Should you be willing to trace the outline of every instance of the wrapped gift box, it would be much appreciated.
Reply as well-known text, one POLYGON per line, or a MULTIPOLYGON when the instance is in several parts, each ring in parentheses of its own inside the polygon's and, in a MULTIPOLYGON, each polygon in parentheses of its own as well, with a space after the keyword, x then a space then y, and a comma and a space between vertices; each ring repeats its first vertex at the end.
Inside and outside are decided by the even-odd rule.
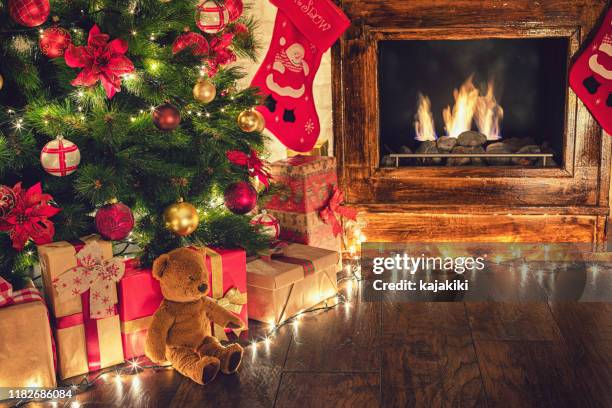
POLYGON ((118 306, 124 357, 126 360, 135 358, 144 355, 144 346, 149 326, 153 316, 163 299, 159 282, 153 277, 149 268, 140 268, 138 261, 134 259, 126 260, 126 270, 124 276, 118 284, 118 295, 119 301, 118 306))
POLYGON ((38 247, 39 257, 47 301, 55 322, 59 375, 63 379, 94 371, 124 362, 119 316, 116 311, 117 295, 115 284, 109 287, 109 294, 105 296, 109 306, 108 317, 92 319, 92 308, 89 291, 79 295, 69 293, 59 294, 55 287, 56 281, 65 278, 64 274, 70 274, 78 265, 76 255, 89 245, 94 245, 101 250, 103 260, 112 260, 112 242, 104 241, 94 234, 75 243, 57 242, 38 247))
MULTIPOLYGON (((232 249, 210 248, 206 247, 206 263, 209 273, 209 284, 210 290, 208 296, 216 300, 218 304, 229 310, 239 316, 246 325, 248 325, 249 314, 247 304, 247 283, 246 260, 246 252, 242 249, 232 249)), ((218 326, 213 323, 213 335, 222 340, 228 340, 228 334, 232 333, 238 337, 248 328, 234 330, 218 326)))
POLYGON ((19 387, 56 387, 54 359, 54 347, 47 309, 38 291, 31 286, 19 291, 13 291, 7 282, 0 278, 0 334, 0 369, 0 387, 14 388, 19 387))
POLYGON ((310 151, 305 153, 295 151, 287 148, 287 157, 293 157, 298 155, 311 156, 328 156, 329 152, 329 143, 328 139, 323 141, 319 141, 315 144, 314 148, 310 151))
POLYGON ((269 213, 279 219, 280 225, 280 239, 336 251, 341 251, 341 235, 333 233, 332 224, 324 222, 320 215, 320 211, 327 206, 337 186, 336 161, 334 157, 308 156, 299 155, 270 164, 270 172, 274 183, 287 187, 270 199, 266 206, 269 213))
POLYGON ((269 259, 260 258, 247 263, 247 271, 250 317, 255 320, 278 323, 301 311, 309 308, 321 302, 337 293, 337 273, 341 270, 339 252, 315 247, 292 243, 283 248, 281 252, 274 255, 269 259))

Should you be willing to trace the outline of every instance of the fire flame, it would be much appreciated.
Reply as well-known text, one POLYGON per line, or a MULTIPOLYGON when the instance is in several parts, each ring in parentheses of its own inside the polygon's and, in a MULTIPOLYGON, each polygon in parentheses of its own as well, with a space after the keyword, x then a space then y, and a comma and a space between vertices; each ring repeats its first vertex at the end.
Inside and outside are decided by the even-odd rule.
POLYGON ((474 114, 479 92, 473 84, 471 75, 462 85, 458 91, 456 88, 453 92, 455 103, 453 107, 447 106, 443 111, 443 117, 446 131, 448 136, 453 137, 457 137, 462 133, 471 129, 471 125, 474 114))
POLYGON ((487 136, 487 140, 497 140, 501 139, 501 135, 500 122, 503 118, 503 109, 497 102, 494 95, 494 86, 493 81, 489 81, 488 83, 486 95, 479 97, 476 104, 475 121, 478 128, 481 133, 487 136))
POLYGON ((434 120, 431 111, 431 102, 429 97, 419 93, 418 98, 418 108, 414 123, 416 134, 415 139, 419 141, 429 141, 427 140, 435 141, 437 137, 435 130, 434 120))
MULTIPOLYGON (((455 102, 453 106, 447 106, 442 112, 446 133, 449 137, 457 137, 462 133, 472 129, 472 121, 476 123, 478 130, 486 136, 488 140, 501 140, 501 128, 500 123, 503 118, 503 108, 497 103, 494 93, 494 81, 489 81, 486 94, 482 96, 472 81, 472 75, 459 88, 454 90, 453 94, 455 102)), ((418 99, 418 108, 414 123, 416 134, 415 139, 419 141, 436 140, 435 126, 431 109, 431 102, 428 96, 419 94, 418 99)))

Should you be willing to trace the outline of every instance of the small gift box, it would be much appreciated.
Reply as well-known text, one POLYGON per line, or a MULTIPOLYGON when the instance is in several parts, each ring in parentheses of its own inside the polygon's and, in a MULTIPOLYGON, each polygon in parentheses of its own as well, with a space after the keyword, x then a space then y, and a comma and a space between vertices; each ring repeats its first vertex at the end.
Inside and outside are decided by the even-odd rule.
POLYGON ((305 153, 301 153, 287 148, 287 157, 293 157, 298 155, 311 156, 328 156, 329 152, 329 140, 324 140, 322 141, 318 141, 315 145, 313 149, 305 153))
POLYGON ((309 156, 297 156, 284 160, 278 161, 270 165, 270 172, 275 183, 287 186, 272 198, 265 208, 280 221, 280 239, 336 251, 341 251, 341 239, 343 231, 342 216, 355 220, 356 214, 353 209, 342 206, 343 196, 337 185, 336 165, 335 158, 331 157, 309 156))
POLYGON ((119 315, 124 356, 126 360, 144 355, 144 346, 149 326, 153 316, 163 299, 159 282, 153 277, 149 268, 141 268, 136 258, 125 261, 126 269, 124 276, 118 283, 119 315))
POLYGON ((333 296, 337 293, 337 274, 341 269, 339 252, 315 247, 292 243, 280 248, 277 252, 268 258, 259 258, 247 263, 247 271, 250 318, 269 323, 278 323, 333 296))
MULTIPOLYGON (((248 322, 249 317, 247 305, 247 283, 246 260, 246 252, 241 249, 228 249, 212 248, 206 247, 206 264, 209 274, 209 283, 210 291, 208 295, 220 305, 240 317, 246 326, 248 322)), ((220 340, 228 340, 227 334, 232 333, 238 337, 247 328, 241 329, 234 329, 224 328, 218 325, 213 322, 213 335, 220 340)))
POLYGON ((119 319, 117 311, 117 296, 116 283, 122 278, 126 266, 123 261, 112 256, 112 244, 95 236, 89 236, 77 242, 56 242, 38 247, 39 257, 47 299, 55 321, 59 375, 63 379, 108 367, 124 362, 119 319))
POLYGON ((55 368, 55 348, 51 331, 47 309, 38 290, 31 285, 22 290, 14 291, 9 283, 0 277, 0 387, 14 388, 21 387, 56 387, 55 368))

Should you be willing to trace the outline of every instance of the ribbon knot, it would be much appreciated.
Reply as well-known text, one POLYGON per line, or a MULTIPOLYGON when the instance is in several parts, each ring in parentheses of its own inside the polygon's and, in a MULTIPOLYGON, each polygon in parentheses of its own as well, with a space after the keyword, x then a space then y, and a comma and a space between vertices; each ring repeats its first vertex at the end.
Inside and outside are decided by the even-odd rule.
POLYGON ((87 244, 76 254, 77 266, 68 270, 53 281, 53 285, 60 296, 67 295, 78 296, 90 290, 90 318, 95 319, 101 319, 115 315, 116 293, 115 283, 121 279, 125 272, 125 264, 118 258, 113 258, 109 260, 104 259, 102 249, 98 243, 94 241, 87 244))
POLYGON ((229 161, 234 164, 240 166, 247 167, 249 175, 252 177, 257 177, 268 189, 269 185, 269 179, 270 175, 266 168, 266 163, 258 157, 256 150, 251 149, 249 154, 236 150, 226 152, 226 155, 229 161))
POLYGON ((353 208, 347 207, 342 205, 344 198, 343 192, 335 185, 332 194, 326 205, 319 211, 319 215, 324 223, 331 225, 334 236, 338 236, 342 231, 342 226, 338 217, 338 215, 343 216, 352 220, 356 220, 357 211, 353 208))
MULTIPOLYGON (((238 315, 241 313, 243 305, 247 304, 247 297, 246 293, 241 293, 238 288, 232 287, 234 288, 229 289, 223 297, 214 300, 218 305, 231 312, 238 315)), ((225 341, 229 340, 223 327, 214 322, 215 326, 214 334, 220 340, 225 341)), ((233 329, 234 334, 239 337, 243 329, 233 329)))

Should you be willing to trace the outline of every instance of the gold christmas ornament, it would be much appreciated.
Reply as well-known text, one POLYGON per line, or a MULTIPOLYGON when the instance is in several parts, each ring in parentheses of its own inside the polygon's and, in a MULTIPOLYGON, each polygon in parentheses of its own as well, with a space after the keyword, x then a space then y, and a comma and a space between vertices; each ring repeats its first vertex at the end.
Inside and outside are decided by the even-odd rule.
POLYGON ((198 101, 202 103, 207 104, 213 101, 216 95, 216 88, 214 84, 210 81, 202 78, 203 79, 199 79, 193 88, 193 97, 198 101))
POLYGON ((184 237, 193 233, 197 228, 199 224, 199 218, 196 207, 189 203, 180 201, 167 207, 164 212, 163 217, 166 229, 167 229, 177 235, 184 237))
POLYGON ((4 80, 3 76, 0 73, 0 91, 3 88, 4 80))
POLYGON ((262 114, 254 109, 249 109, 251 110, 246 110, 240 113, 237 119, 237 122, 240 129, 245 132, 262 132, 265 127, 265 120, 262 114))

